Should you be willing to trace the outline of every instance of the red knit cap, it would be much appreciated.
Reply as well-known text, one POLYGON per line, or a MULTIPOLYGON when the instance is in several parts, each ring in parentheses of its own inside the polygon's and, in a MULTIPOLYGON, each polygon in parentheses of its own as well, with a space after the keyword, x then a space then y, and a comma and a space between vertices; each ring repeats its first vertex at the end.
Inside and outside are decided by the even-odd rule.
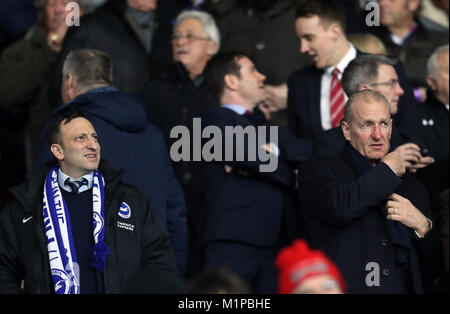
POLYGON ((292 245, 281 250, 278 255, 275 263, 279 270, 279 293, 284 294, 289 294, 300 284, 306 279, 319 275, 329 275, 335 279, 344 293, 345 291, 345 283, 337 267, 319 250, 311 250, 305 240, 296 240, 292 245))

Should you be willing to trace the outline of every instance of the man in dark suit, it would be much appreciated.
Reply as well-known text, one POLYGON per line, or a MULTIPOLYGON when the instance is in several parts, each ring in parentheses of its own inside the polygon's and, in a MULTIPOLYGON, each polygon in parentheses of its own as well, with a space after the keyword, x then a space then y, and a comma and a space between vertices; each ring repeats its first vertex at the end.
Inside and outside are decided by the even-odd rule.
MULTIPOLYGON (((201 115, 203 130, 224 135, 220 147, 214 147, 214 153, 220 151, 213 161, 204 164, 205 183, 206 191, 199 238, 203 253, 205 266, 227 266, 250 285, 256 293, 277 293, 277 274, 274 263, 278 250, 290 240, 295 230, 291 194, 295 185, 295 172, 283 157, 288 155, 282 146, 283 140, 278 141, 278 134, 284 135, 283 131, 278 132, 278 127, 272 125, 268 133, 259 133, 265 122, 264 117, 253 111, 257 104, 264 100, 264 84, 265 76, 257 71, 254 64, 245 54, 229 52, 212 58, 207 67, 206 76, 212 92, 220 98, 221 107, 208 109, 201 115), (232 127, 234 135, 226 137, 232 127)), ((305 145, 305 159, 309 154, 307 145, 305 145)))
MULTIPOLYGON (((343 114, 342 110, 346 99, 346 95, 339 86, 342 74, 349 63, 360 54, 347 39, 345 32, 345 16, 340 5, 333 1, 320 0, 316 1, 306 1, 298 7, 295 26, 301 45, 300 52, 309 55, 314 65, 303 68, 293 73, 288 80, 288 98, 289 128, 296 136, 313 139, 323 131, 338 126, 343 114)), ((413 136, 421 138, 420 122, 418 118, 416 105, 412 90, 407 81, 401 64, 396 64, 396 70, 405 93, 400 100, 398 113, 394 116, 394 124, 406 130, 413 136)))
POLYGON ((392 126, 389 102, 381 93, 371 90, 363 90, 352 95, 346 103, 342 129, 347 142, 340 154, 311 161, 300 168, 300 197, 309 219, 312 245, 324 250, 337 265, 341 271, 350 293, 423 293, 422 279, 436 278, 437 274, 432 274, 438 248, 436 232, 430 232, 432 226, 427 190, 406 171, 405 164, 397 152, 388 153, 392 126))
MULTIPOLYGON (((398 103, 404 92, 399 82, 397 74, 394 67, 396 61, 385 56, 375 55, 362 55, 351 61, 344 72, 342 78, 342 86, 346 94, 350 96, 361 90, 368 89, 376 90, 383 94, 388 100, 390 105, 391 115, 395 115, 398 111, 398 103)), ((421 140, 411 136, 405 131, 393 125, 390 143, 390 149, 397 151, 405 162, 408 170, 414 173, 418 169, 422 168, 435 161, 431 156, 422 156, 421 149, 427 149, 421 140)), ((315 150, 314 154, 319 155, 326 155, 341 150, 346 142, 340 127, 337 127, 323 132, 316 140, 315 150)))

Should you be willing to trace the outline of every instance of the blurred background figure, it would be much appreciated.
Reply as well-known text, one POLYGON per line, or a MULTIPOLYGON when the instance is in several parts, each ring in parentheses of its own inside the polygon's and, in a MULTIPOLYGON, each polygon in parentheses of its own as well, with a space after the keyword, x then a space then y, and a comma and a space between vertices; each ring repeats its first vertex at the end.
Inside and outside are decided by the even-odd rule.
POLYGON ((376 36, 372 34, 368 33, 355 33, 348 36, 348 40, 354 45, 356 49, 362 52, 372 54, 386 55, 387 53, 386 49, 382 41, 376 36))
POLYGON ((449 19, 448 15, 449 9, 449 0, 422 0, 422 9, 419 18, 426 28, 435 31, 445 32, 448 33, 449 29, 449 19))
POLYGON ((152 265, 147 265, 141 270, 135 273, 128 278, 121 289, 121 293, 126 294, 181 294, 186 293, 184 283, 176 274, 163 270, 157 268, 152 265))
MULTIPOLYGON (((3 49, 0 56, 0 113, 1 125, 0 130, 1 138, 0 145, 1 149, 0 168, 1 173, 0 206, 8 188, 22 181, 26 171, 32 168, 40 135, 45 122, 49 116, 52 108, 51 104, 47 97, 51 70, 54 66, 68 27, 65 22, 66 15, 70 12, 64 9, 69 0, 40 0, 34 2, 36 7, 25 6, 24 1, 17 2, 6 10, 1 10, 0 17, 2 24, 11 20, 12 16, 3 19, 4 14, 14 15, 15 10, 21 2, 23 10, 19 16, 26 16, 28 12, 35 11, 36 19, 23 17, 22 22, 36 20, 35 24, 31 26, 22 38, 3 49)), ((25 25, 17 26, 12 21, 9 27, 25 30, 25 25)), ((84 8, 80 7, 80 15, 84 8)))
POLYGON ((225 267, 215 267, 206 269, 198 274, 187 282, 187 293, 196 294, 249 294, 251 291, 247 284, 239 277, 227 268, 225 267))
POLYGON ((429 59, 427 65, 427 76, 426 80, 428 85, 426 102, 419 104, 419 114, 423 126, 424 140, 431 156, 438 160, 444 160, 449 158, 449 45, 445 45, 436 49, 429 59))
POLYGON ((383 41, 387 49, 389 55, 398 59, 404 63, 407 77, 411 84, 415 89, 415 95, 418 102, 424 101, 426 97, 426 65, 428 58, 437 47, 448 42, 448 33, 434 31, 427 29, 419 18, 422 7, 422 0, 379 0, 378 2, 380 9, 380 19, 381 27, 371 27, 371 31, 383 41))
MULTIPOLYGON (((441 226, 440 224, 441 232, 441 236, 443 248, 444 249, 445 267, 447 274, 447 280, 448 282, 449 264, 449 208, 449 188, 442 192, 440 196, 441 218, 441 226)), ((447 287, 448 290, 448 284, 447 287)))
MULTIPOLYGON (((220 34, 213 17, 205 12, 190 10, 185 10, 177 16, 172 35, 172 53, 174 62, 166 73, 158 80, 153 80, 145 83, 140 94, 147 106, 148 119, 162 129, 168 148, 179 139, 170 137, 171 131, 175 126, 184 126, 192 131, 192 124, 193 118, 199 117, 200 112, 211 107, 218 106, 218 102, 206 87, 203 71, 209 59, 216 54, 220 46, 220 34)), ((198 223, 203 200, 202 193, 204 182, 201 178, 198 162, 186 161, 172 162, 175 174, 183 189, 188 209, 188 219, 191 247, 190 257, 193 261, 189 264, 195 268, 196 252, 195 246, 198 223)))
POLYGON ((319 250, 311 250, 306 241, 302 240, 297 240, 289 246, 281 250, 276 260, 276 265, 279 270, 279 294, 341 294, 345 293, 345 283, 338 269, 328 257, 319 250))
POLYGON ((33 0, 2 0, 0 3, 0 52, 7 46, 11 44, 23 36, 26 32, 37 20, 37 12, 36 8, 33 4, 33 0))
POLYGON ((208 10, 216 19, 222 36, 221 52, 236 50, 243 51, 249 55, 259 70, 266 75, 266 96, 265 105, 272 113, 270 117, 273 123, 286 126, 287 122, 286 102, 287 96, 287 81, 289 74, 298 68, 309 64, 308 58, 298 53, 299 48, 294 27, 296 6, 305 0, 247 0, 243 1, 231 0, 213 1, 208 10))
MULTIPOLYGON (((35 2, 38 10, 38 21, 27 32, 23 38, 4 49, 0 57, 0 105, 11 114, 16 115, 24 120, 28 144, 27 151, 27 167, 29 170, 33 163, 36 148, 42 128, 51 111, 51 105, 47 98, 50 74, 59 53, 68 28, 65 21, 67 15, 71 11, 66 11, 65 7, 69 0, 43 0, 35 2)), ((81 6, 80 14, 84 13, 81 6)))
POLYGON ((166 34, 168 20, 162 20, 157 10, 158 0, 108 0, 91 13, 81 18, 79 27, 73 27, 68 33, 56 66, 52 75, 51 100, 55 105, 61 102, 59 90, 62 81, 61 72, 64 59, 71 50, 85 48, 96 49, 107 53, 111 56, 114 67, 114 80, 113 85, 124 92, 137 93, 141 88, 143 83, 151 79, 153 75, 158 76, 159 72, 166 70, 171 63, 171 38, 166 34))

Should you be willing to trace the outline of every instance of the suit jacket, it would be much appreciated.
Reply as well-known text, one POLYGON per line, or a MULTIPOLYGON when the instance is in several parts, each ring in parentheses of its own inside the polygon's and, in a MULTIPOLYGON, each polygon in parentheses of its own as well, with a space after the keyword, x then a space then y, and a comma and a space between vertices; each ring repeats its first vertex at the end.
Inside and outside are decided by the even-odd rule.
MULTIPOLYGON (((321 79, 324 70, 315 68, 315 66, 308 66, 297 71, 291 74, 288 81, 288 124, 289 128, 293 134, 299 137, 313 139, 323 132, 321 124, 320 103, 321 79)), ((417 110, 417 104, 414 98, 413 91, 407 80, 402 64, 398 62, 395 67, 401 85, 405 92, 400 98, 398 108, 398 113, 393 116, 394 125, 408 132, 409 136, 416 139, 422 143, 422 132, 417 110)), ((364 54, 357 51, 357 57, 364 54)))
POLYGON ((448 160, 449 156, 449 111, 445 108, 445 104, 438 100, 430 89, 428 89, 426 102, 419 104, 418 110, 421 120, 423 126, 424 140, 430 156, 431 156, 436 160, 448 160))
POLYGON ((417 27, 414 31, 402 45, 398 45, 392 41, 390 32, 386 27, 382 25, 379 27, 369 27, 367 32, 371 32, 381 40, 385 46, 388 54, 389 55, 398 59, 404 64, 406 73, 408 80, 412 86, 427 86, 426 78, 427 76, 427 63, 430 56, 436 48, 449 42, 448 33, 437 31, 433 31, 425 28, 420 19, 414 19, 417 27))
MULTIPOLYGON (((289 195, 295 185, 295 175, 292 168, 282 159, 282 151, 278 160, 278 168, 273 172, 259 172, 259 166, 264 163, 256 159, 256 161, 249 161, 249 152, 248 141, 245 141, 245 148, 243 161, 236 161, 236 143, 233 143, 233 161, 217 161, 205 162, 203 167, 206 187, 200 234, 200 245, 215 240, 225 240, 236 241, 257 246, 270 246, 276 243, 279 238, 283 217, 284 215, 287 223, 292 223, 291 207, 287 206, 289 195), (224 165, 233 167, 232 173, 225 173, 224 165)), ((235 127, 240 125, 244 128, 260 124, 243 115, 240 115, 229 109, 220 107, 207 110, 202 114, 202 127, 211 126, 217 126, 225 135, 225 126, 235 127)), ((225 155, 226 148, 223 144, 222 153, 223 160, 225 155)), ((222 137, 223 142, 227 141, 222 137)))
MULTIPOLYGON (((431 217, 427 191, 409 172, 400 178, 384 163, 380 163, 361 176, 355 165, 342 153, 333 156, 318 158, 302 165, 299 172, 300 199, 307 216, 312 246, 323 250, 337 265, 346 281, 349 293, 393 293, 404 292, 401 285, 403 273, 395 264, 395 251, 389 236, 384 205, 388 195, 395 192, 407 198, 427 217, 431 217), (379 286, 368 286, 367 281, 371 269, 369 262, 375 262, 379 267, 378 275, 379 286)), ((434 231, 428 233, 423 239, 419 239, 412 230, 408 229, 412 243, 409 255, 410 279, 415 293, 423 292, 421 269, 426 268, 425 262, 434 262, 438 248, 438 242, 434 231), (419 255, 423 264, 419 265, 419 255)))

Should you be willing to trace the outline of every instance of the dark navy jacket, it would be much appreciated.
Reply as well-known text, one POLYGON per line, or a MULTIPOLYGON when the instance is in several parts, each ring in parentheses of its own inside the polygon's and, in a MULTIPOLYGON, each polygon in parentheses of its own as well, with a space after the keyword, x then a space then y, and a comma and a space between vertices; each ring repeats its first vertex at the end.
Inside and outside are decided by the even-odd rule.
MULTIPOLYGON (((180 274, 184 274, 187 261, 187 246, 188 240, 186 216, 186 206, 183 193, 177 179, 175 178, 164 139, 160 130, 148 121, 145 107, 135 95, 122 92, 112 87, 102 87, 87 92, 56 109, 52 114, 52 119, 58 112, 71 105, 81 110, 92 123, 99 137, 102 158, 108 160, 116 170, 124 168, 123 181, 136 187, 146 194, 150 201, 151 206, 158 215, 163 226, 167 228, 177 260, 178 267, 180 274)), ((38 165, 53 158, 45 139, 41 138, 36 165, 38 165)))
MULTIPOLYGON (((236 140, 231 141, 233 145, 226 145, 228 140, 224 138, 222 152, 222 161, 204 162, 204 175, 206 188, 199 241, 201 245, 217 240, 236 241, 252 246, 263 247, 274 245, 279 238, 283 220, 288 238, 295 226, 291 225, 294 220, 293 208, 288 200, 295 185, 296 178, 293 170, 285 159, 290 155, 284 152, 283 140, 277 141, 281 152, 275 172, 260 172, 260 166, 265 163, 256 158, 252 160, 249 156, 251 147, 248 139, 245 139, 243 147, 243 158, 239 159, 237 155, 238 145, 236 140), (232 162, 226 158, 227 149, 232 148, 232 162), (230 173, 226 173, 224 165, 231 166, 234 170, 230 173)), ((202 127, 217 126, 224 135, 227 127, 239 127, 245 128, 261 124, 244 115, 240 115, 230 109, 217 107, 208 109, 201 115, 202 121, 202 127)), ((307 143, 303 144, 298 142, 298 146, 305 148, 304 160, 309 156, 309 149, 307 143)), ((301 154, 296 154, 297 158, 302 159, 301 154)), ((279 136, 285 135, 280 132, 279 136)))
MULTIPOLYGON (((313 66, 308 66, 297 71, 291 74, 288 81, 288 125, 291 132, 298 137, 305 139, 314 139, 323 132, 321 124, 320 103, 321 77, 323 73, 323 69, 318 69, 313 66)), ((416 139, 415 143, 422 144, 423 138, 422 130, 418 114, 417 104, 414 98, 412 87, 408 83, 403 65, 398 61, 394 67, 397 73, 401 87, 404 89, 404 94, 400 97, 398 107, 398 113, 393 116, 394 125, 399 128, 407 132, 410 137, 416 139)), ((357 50, 357 56, 366 55, 357 50)))
MULTIPOLYGON (((428 194, 423 185, 408 173, 399 178, 385 163, 381 162, 364 174, 360 174, 357 167, 341 152, 332 156, 317 158, 301 165, 299 172, 299 188, 301 203, 307 214, 311 245, 324 251, 337 265, 346 281, 348 293, 402 293, 401 274, 395 264, 395 253, 393 244, 389 236, 384 205, 388 195, 395 192, 406 198, 427 217, 432 218, 429 205, 428 194), (376 262, 379 267, 379 286, 367 284, 370 262, 376 262)), ((423 293, 423 287, 436 276, 431 270, 435 269, 438 251, 437 229, 435 227, 422 239, 417 238, 409 228, 413 245, 410 250, 409 264, 412 293, 423 293)))

